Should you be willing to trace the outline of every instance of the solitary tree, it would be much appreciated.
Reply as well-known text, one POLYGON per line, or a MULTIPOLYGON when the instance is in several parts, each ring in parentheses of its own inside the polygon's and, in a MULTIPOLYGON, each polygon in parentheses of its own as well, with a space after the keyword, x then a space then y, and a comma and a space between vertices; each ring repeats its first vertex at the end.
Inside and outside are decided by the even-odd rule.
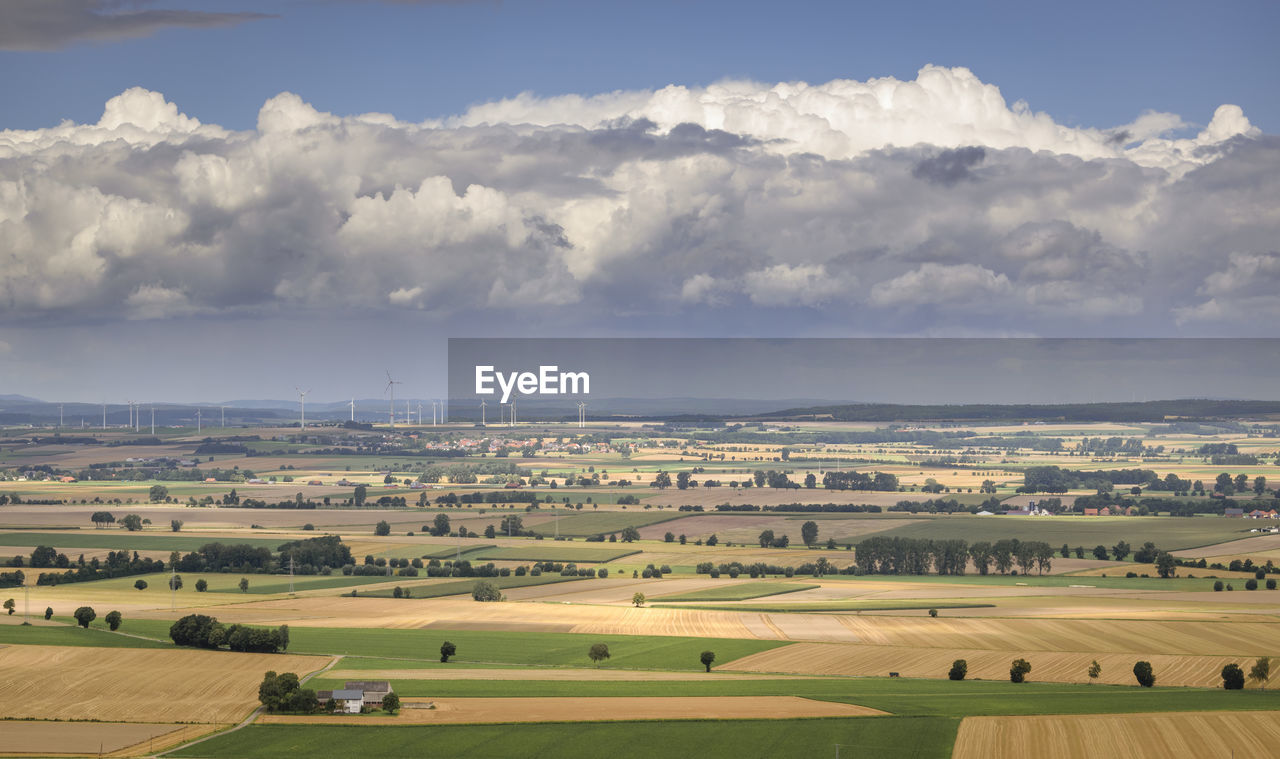
POLYGON ((1243 689, 1245 681, 1245 676, 1243 671, 1236 663, 1232 663, 1225 666, 1221 673, 1224 689, 1230 690, 1235 689, 1243 689))
POLYGON ((1102 668, 1100 664, 1097 660, 1093 660, 1087 672, 1090 679, 1095 680, 1099 678, 1102 668))
POLYGON ((249 586, 249 582, 247 578, 242 577, 239 582, 238 587, 241 592, 247 592, 249 586))
POLYGON ((1133 670, 1134 675, 1138 682, 1143 687, 1152 687, 1156 679, 1150 662, 1143 660, 1135 663, 1133 670))
POLYGON ((701 652, 700 661, 704 666, 707 672, 709 673, 716 656, 714 652, 709 650, 701 652))
POLYGON ((174 574, 169 579, 169 586, 171 590, 180 590, 183 586, 183 581, 181 575, 174 574))
POLYGON ((9 615, 13 615, 15 611, 16 606, 14 598, 10 598, 3 603, 3 607, 9 615))
POLYGON ((184 524, 183 520, 173 519, 171 522, 171 531, 176 533, 180 531, 184 524))
POLYGON ((44 614, 44 620, 50 620, 53 615, 53 610, 51 607, 47 607, 44 614))
POLYGON ((1270 659, 1267 657, 1260 657, 1255 662, 1249 673, 1249 679, 1258 683, 1260 688, 1264 688, 1270 674, 1270 659))
POLYGON ((621 531, 620 538, 621 542, 632 542, 640 540, 640 535, 637 529, 632 526, 627 526, 621 531))
POLYGON ((1010 671, 1010 678, 1012 683, 1023 683, 1026 675, 1031 671, 1031 665, 1024 659, 1019 658, 1013 661, 1010 671))
POLYGON ((1160 577, 1167 578, 1174 576, 1176 573, 1176 563, 1174 557, 1168 552, 1160 552, 1157 557, 1155 563, 1160 577))
POLYGON ((149 491, 149 498, 152 503, 156 503, 167 500, 168 496, 168 491, 165 486, 157 484, 152 486, 149 491))
POLYGON ((967 675, 967 661, 963 659, 958 659, 954 661, 952 666, 948 673, 949 680, 956 681, 964 680, 967 675))
POLYGON ((388 536, 390 533, 390 525, 387 521, 383 520, 376 524, 374 532, 376 536, 388 536))
POLYGON ((208 582, 203 578, 199 578, 195 584, 195 590, 198 592, 203 592, 207 591, 208 582))
POLYGON ((445 641, 440 648, 440 659, 441 663, 448 663, 449 657, 456 655, 456 645, 448 641, 445 641))
POLYGON ((111 631, 117 631, 122 621, 122 616, 120 612, 113 610, 107 614, 104 618, 111 631))
POLYGON ((644 593, 640 592, 636 592, 632 598, 632 602, 635 607, 640 607, 644 605, 646 601, 646 597, 644 593))
POLYGON ((96 617, 96 612, 90 607, 78 607, 73 614, 73 616, 81 627, 87 629, 89 625, 96 617))
POLYGON ((148 583, 145 580, 139 579, 134 582, 134 587, 139 590, 144 590, 148 587, 148 583))
POLYGON ((474 600, 480 602, 495 602, 502 601, 503 597, 500 591, 494 584, 487 581, 482 580, 475 583, 473 587, 472 595, 474 600))
POLYGON ((607 644, 602 643, 598 643, 591 646, 588 653, 589 659, 598 666, 600 662, 608 659, 611 655, 607 644))
POLYGON ((818 524, 814 521, 806 521, 801 528, 802 539, 806 546, 810 546, 814 544, 818 538, 819 528, 818 524))

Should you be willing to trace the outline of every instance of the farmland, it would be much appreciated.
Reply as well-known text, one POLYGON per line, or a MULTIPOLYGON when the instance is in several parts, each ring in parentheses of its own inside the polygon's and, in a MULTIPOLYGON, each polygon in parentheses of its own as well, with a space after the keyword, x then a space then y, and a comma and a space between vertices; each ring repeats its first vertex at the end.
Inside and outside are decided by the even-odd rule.
MULTIPOLYGON (((0 676, 26 684, 3 703, 4 713, 29 720, 99 720, 170 727, 168 741, 189 741, 182 724, 238 724, 257 706, 257 686, 266 670, 318 673, 305 687, 335 690, 348 680, 387 679, 410 705, 397 715, 273 715, 179 751, 180 756, 264 756, 287 752, 330 753, 366 741, 385 756, 409 755, 422 745, 442 756, 535 756, 549 745, 568 757, 584 741, 639 750, 666 744, 713 756, 820 755, 836 743, 885 756, 1000 755, 1005 746, 1069 734, 1067 755, 1083 757, 1095 714, 1121 719, 1096 728, 1113 740, 1176 723, 1146 721, 1167 713, 1219 712, 1231 718, 1222 724, 1196 713, 1189 724, 1268 739, 1268 713, 1280 711, 1274 675, 1223 691, 1222 668, 1280 656, 1280 591, 1267 589, 1280 535, 1252 532, 1273 523, 1222 517, 1221 497, 1178 496, 1200 516, 1084 516, 1071 501, 1099 495, 1085 488, 1053 495, 1062 513, 1034 516, 976 515, 1046 501, 1046 494, 1015 493, 1031 465, 1091 471, 1141 468, 1214 483, 1219 469, 1195 453, 1204 440, 1152 426, 1050 425, 1032 431, 996 426, 975 436, 1003 436, 1004 445, 964 453, 912 443, 785 442, 876 431, 874 425, 810 422, 748 442, 711 442, 717 430, 690 430, 674 442, 640 425, 598 425, 583 452, 450 458, 332 455, 286 428, 271 431, 265 455, 218 454, 218 466, 243 468, 276 483, 163 481, 168 502, 147 503, 154 481, 13 479, 18 467, 71 462, 119 471, 120 450, 0 442, 0 495, 65 500, 59 505, 5 502, 0 515, 0 572, 23 571, 28 587, 0 589, 16 613, 0 618, 0 676), (945 542, 1035 541, 1053 549, 1045 565, 944 574, 928 564, 914 573, 861 574, 856 544, 871 537, 906 539, 929 550, 945 542), (290 629, 287 654, 251 654, 175 648, 168 638, 173 620, 196 612, 226 623, 290 629), (265 563, 180 572, 183 587, 170 590, 170 551, 191 552, 213 542, 268 549, 265 563), (32 586, 40 572, 84 572, 122 549, 164 562, 164 571, 32 586), (353 555, 348 565, 290 567, 281 544, 334 534, 353 555), (826 490, 821 477, 850 467, 896 475, 898 491, 826 490), (1160 456, 1079 455, 1073 447, 1104 433, 1140 436, 1160 456), (782 470, 797 484, 814 473, 816 487, 747 487, 756 470, 782 470), (659 476, 684 473, 719 486, 653 487, 659 476), (38 545, 66 554, 63 567, 28 566, 38 545), (504 600, 478 603, 470 593, 481 578, 497 586, 504 600), (1153 665, 1156 687, 1138 688, 1132 668, 1140 658, 1153 665), (87 695, 70 696, 60 672, 82 671, 87 695), (232 491, 280 508, 223 507, 232 491), (608 571, 602 578, 531 565, 547 562, 608 571), (1166 550, 1184 561, 1160 578, 1153 557, 1166 550), (1015 657, 1032 663, 1026 684, 1007 682, 1015 657), (97 610, 89 629, 76 628, 72 612, 83 605, 97 610), (352 486, 336 486, 337 477, 366 486, 368 500, 357 509, 352 486), (150 521, 133 533, 119 527, 127 513, 150 521), (966 681, 946 679, 957 658, 967 661, 966 681), (475 481, 448 481, 458 466, 476 468, 475 481), (96 529, 89 517, 109 510, 118 522, 96 529), (118 633, 106 629, 108 610, 124 614, 118 633), (1062 438, 1061 453, 1036 443, 1047 435, 1062 438), (438 478, 414 492, 403 486, 418 476, 438 478), (925 500, 954 498, 960 506, 919 506, 925 500), (752 504, 754 511, 715 511, 721 504, 752 504), (457 647, 447 664, 438 660, 445 640, 457 647), (602 643, 609 657, 592 661, 587 652, 602 643), (121 698, 98 697, 111 681, 121 698)), ((1255 452, 1263 463, 1230 469, 1251 478, 1233 503, 1270 508, 1275 481, 1254 492, 1253 477, 1280 478, 1268 425, 1209 438, 1255 452)), ((172 434, 152 455, 189 456, 196 441, 172 434)), ((1169 493, 1129 494, 1125 484, 1114 498, 1168 506, 1169 493)), ((1201 744, 1172 734, 1167 749, 1194 753, 1201 744)), ((136 751, 138 731, 119 730, 119 751, 136 751)), ((37 738, 50 736, 27 721, 13 723, 37 738)), ((427 433, 458 441, 473 429, 427 433)), ((564 441, 582 432, 548 428, 564 441)))

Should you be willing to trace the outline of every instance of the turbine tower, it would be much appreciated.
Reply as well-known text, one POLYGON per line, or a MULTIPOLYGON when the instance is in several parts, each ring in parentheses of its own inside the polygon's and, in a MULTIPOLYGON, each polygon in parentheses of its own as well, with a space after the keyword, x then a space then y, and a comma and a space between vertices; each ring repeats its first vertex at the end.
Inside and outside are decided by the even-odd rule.
POLYGON ((394 414, 394 385, 399 384, 403 384, 403 382, 394 380, 387 369, 386 374, 388 382, 385 390, 390 392, 389 415, 390 428, 394 428, 395 423, 394 414))
POLYGON ((295 386, 295 389, 299 394, 301 410, 300 425, 300 430, 305 432, 305 397, 311 390, 302 391, 299 387, 295 386))
POLYGON ((202 429, 202 410, 197 408, 197 432, 200 433, 202 429))
POLYGON ((354 423, 354 408, 355 410, 354 398, 352 397, 350 401, 350 420, 354 423))
POLYGON ((151 435, 154 436, 155 434, 155 421, 154 404, 151 404, 150 407, 151 435))
POLYGON ((481 426, 484 427, 485 425, 485 411, 486 403, 482 400, 480 405, 482 414, 481 426))

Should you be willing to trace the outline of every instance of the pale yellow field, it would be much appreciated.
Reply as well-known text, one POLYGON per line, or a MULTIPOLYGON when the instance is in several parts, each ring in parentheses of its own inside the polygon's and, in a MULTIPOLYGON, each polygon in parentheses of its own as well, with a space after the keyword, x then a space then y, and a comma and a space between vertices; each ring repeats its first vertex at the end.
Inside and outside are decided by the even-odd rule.
POLYGON ((1166 759, 1170 757, 1194 757, 1198 759, 1265 759, 1276 756, 1280 740, 1280 712, 1205 712, 1205 713, 993 717, 969 717, 962 720, 951 759, 1021 759, 1033 755, 1040 759, 1081 759, 1085 757, 1123 757, 1127 759, 1166 759))
POLYGON ((1133 664, 1140 659, 1151 662, 1159 685, 1205 687, 1221 686, 1221 670, 1227 663, 1238 663, 1247 671, 1253 659, 1224 656, 1183 656, 1163 654, 1100 654, 1008 649, 928 649, 840 644, 798 643, 728 662, 717 668, 728 671, 772 672, 799 675, 836 675, 885 677, 892 671, 911 678, 945 678, 955 659, 966 659, 969 679, 1006 680, 1012 659, 1024 658, 1034 667, 1027 678, 1034 681, 1088 683, 1087 669, 1095 658, 1103 668, 1097 683, 1134 685, 1133 664))
POLYGON ((265 714, 256 721, 263 724, 337 723, 398 725, 403 724, 436 724, 693 719, 787 719, 803 717, 850 717, 882 715, 886 712, 867 707, 788 696, 755 697, 751 696, 724 697, 612 697, 488 698, 404 699, 401 711, 395 716, 329 715, 303 716, 265 714), (434 703, 435 709, 424 708, 429 703, 434 703))
POLYGON ((0 649, 0 711, 6 717, 25 719, 230 723, 243 719, 257 704, 257 687, 266 671, 297 672, 301 677, 328 664, 329 657, 316 657, 185 650, 70 647, 12 645, 0 649))
POLYGON ((714 671, 710 673, 665 671, 553 668, 453 668, 423 669, 354 670, 332 669, 323 674, 326 678, 360 680, 378 679, 391 680, 504 680, 573 681, 700 681, 769 679, 776 676, 769 674, 726 673, 714 671))
POLYGON ((100 751, 112 757, 141 756, 199 736, 212 730, 215 726, 205 725, 184 727, 171 724, 81 722, 5 721, 3 727, 3 739, 0 743, 0 756, 61 755, 79 755, 98 756, 100 751))

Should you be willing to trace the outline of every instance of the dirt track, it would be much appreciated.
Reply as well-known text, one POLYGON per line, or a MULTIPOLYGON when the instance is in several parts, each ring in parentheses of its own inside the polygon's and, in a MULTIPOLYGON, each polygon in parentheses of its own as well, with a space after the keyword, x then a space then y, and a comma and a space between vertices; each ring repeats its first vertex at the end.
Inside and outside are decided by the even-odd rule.
POLYGON ((300 716, 264 715, 257 722, 271 724, 321 723, 326 724, 435 724, 586 721, 701 719, 787 719, 803 717, 849 717, 883 715, 882 711, 855 705, 784 696, 765 697, 658 697, 636 698, 611 697, 593 698, 492 698, 404 699, 405 707, 396 716, 332 715, 300 716), (412 707, 434 702, 436 709, 412 707))

